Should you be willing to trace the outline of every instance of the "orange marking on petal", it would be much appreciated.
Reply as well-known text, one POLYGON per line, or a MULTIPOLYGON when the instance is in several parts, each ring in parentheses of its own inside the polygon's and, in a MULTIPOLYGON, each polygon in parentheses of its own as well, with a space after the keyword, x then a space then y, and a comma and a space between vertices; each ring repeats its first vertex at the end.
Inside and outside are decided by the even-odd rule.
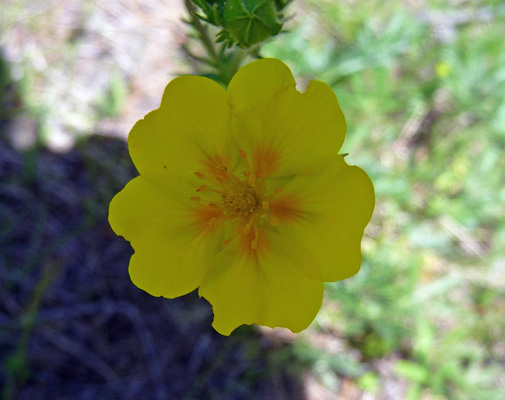
POLYGON ((286 223, 291 223, 296 222, 304 218, 304 214, 302 208, 302 202, 293 195, 284 195, 279 197, 278 197, 270 203, 270 210, 274 217, 271 221, 275 220, 275 225, 279 222, 286 223))
POLYGON ((270 249, 270 244, 266 236, 262 230, 254 227, 250 229, 249 233, 240 235, 240 246, 239 246, 241 253, 246 255, 248 257, 259 258, 264 256, 270 249))
POLYGON ((222 219, 223 215, 221 210, 218 208, 204 207, 206 206, 199 205, 193 209, 193 213, 194 223, 199 226, 201 231, 209 230, 213 230, 216 226, 222 219))
POLYGON ((257 146, 254 151, 252 156, 253 164, 253 171, 255 175, 259 178, 263 178, 275 172, 278 168, 280 164, 280 151, 272 146, 262 143, 257 146))
POLYGON ((250 247, 251 245, 251 249, 256 250, 258 246, 258 239, 259 233, 258 229, 256 225, 254 225, 254 238, 251 242, 250 247))

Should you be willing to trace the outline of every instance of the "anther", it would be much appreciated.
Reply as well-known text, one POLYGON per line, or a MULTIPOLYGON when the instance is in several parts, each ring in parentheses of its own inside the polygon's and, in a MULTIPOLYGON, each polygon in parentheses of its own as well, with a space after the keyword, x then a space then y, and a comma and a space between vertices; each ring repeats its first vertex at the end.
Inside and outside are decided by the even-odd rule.
POLYGON ((193 201, 199 202, 200 201, 200 197, 196 196, 193 196, 189 198, 193 201))
POLYGON ((244 225, 243 232, 246 236, 247 235, 250 233, 250 229, 251 227, 248 223, 244 225))
POLYGON ((211 228, 215 223, 218 220, 216 219, 218 218, 214 217, 210 219, 208 223, 211 228))
POLYGON ((226 179, 221 176, 216 176, 216 178, 215 178, 218 182, 222 183, 226 181, 226 179))
POLYGON ((251 174, 248 178, 248 184, 253 187, 255 184, 256 180, 256 176, 253 174, 251 174))
POLYGON ((218 208, 218 205, 214 203, 209 203, 208 206, 212 208, 218 208))
POLYGON ((272 226, 277 226, 278 224, 278 220, 276 218, 272 218, 271 217, 270 222, 272 226))
POLYGON ((231 238, 230 238, 226 239, 226 240, 222 242, 222 245, 223 247, 228 245, 231 241, 231 238))
POLYGON ((251 249, 255 250, 256 248, 257 250, 258 238, 258 229, 256 225, 254 225, 254 236, 255 236, 253 241, 251 241, 251 249))
POLYGON ((270 209, 269 208, 269 204, 268 201, 262 201, 262 208, 266 210, 270 209))
POLYGON ((207 185, 202 185, 195 190, 198 192, 203 192, 207 191, 208 187, 207 189, 207 185))
POLYGON ((205 177, 205 175, 203 173, 199 172, 194 172, 195 176, 199 178, 200 179, 204 179, 205 177))
POLYGON ((227 167, 225 166, 217 166, 216 164, 215 169, 222 172, 227 172, 227 167))

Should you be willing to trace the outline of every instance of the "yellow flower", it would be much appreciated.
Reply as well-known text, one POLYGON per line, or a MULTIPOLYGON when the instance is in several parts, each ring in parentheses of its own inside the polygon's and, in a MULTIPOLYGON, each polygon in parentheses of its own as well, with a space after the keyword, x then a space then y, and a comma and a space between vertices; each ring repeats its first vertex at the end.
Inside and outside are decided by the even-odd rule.
POLYGON ((441 78, 445 78, 446 77, 451 73, 452 69, 451 65, 445 62, 441 62, 437 64, 435 70, 437 76, 441 78))
POLYGON ((174 298, 199 288, 199 294, 212 303, 214 315, 213 327, 222 334, 229 335, 238 325, 255 323, 271 327, 287 327, 295 333, 305 329, 312 321, 320 308, 323 296, 323 282, 345 279, 357 273, 361 263, 360 239, 374 209, 374 192, 370 179, 360 168, 348 165, 338 152, 345 138, 346 123, 334 93, 325 83, 312 81, 303 95, 296 90, 294 77, 286 65, 276 59, 264 59, 247 64, 237 72, 226 91, 211 80, 196 75, 175 78, 166 88, 160 107, 147 115, 134 126, 129 137, 129 152, 139 173, 110 203, 109 221, 115 232, 130 241, 135 251, 130 261, 129 272, 133 283, 152 295, 174 298))

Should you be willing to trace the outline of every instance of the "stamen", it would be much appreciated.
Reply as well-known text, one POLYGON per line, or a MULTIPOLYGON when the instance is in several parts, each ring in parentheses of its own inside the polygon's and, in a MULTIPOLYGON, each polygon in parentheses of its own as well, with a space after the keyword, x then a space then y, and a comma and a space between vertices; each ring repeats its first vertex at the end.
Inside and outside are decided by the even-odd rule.
POLYGON ((280 187, 276 189, 275 192, 270 194, 270 195, 263 197, 265 199, 270 202, 275 198, 275 196, 279 195, 279 194, 284 190, 280 187))
POLYGON ((246 235, 248 235, 250 232, 251 225, 248 223, 244 225, 243 232, 246 235))
POLYGON ((228 245, 231 241, 233 239, 230 238, 226 239, 226 240, 222 242, 222 245, 223 247, 228 245))
POLYGON ((251 241, 251 249, 255 250, 257 249, 258 239, 258 229, 255 223, 254 227, 254 231, 255 237, 253 241, 251 241))
POLYGON ((256 249, 258 245, 258 232, 257 221, 258 217, 267 216, 274 227, 277 223, 277 219, 271 218, 270 205, 273 194, 265 197, 262 190, 264 171, 269 165, 265 162, 261 162, 259 176, 252 172, 250 161, 245 150, 239 149, 239 155, 244 161, 244 169, 243 174, 236 175, 228 168, 219 156, 210 157, 213 170, 210 174, 205 174, 199 171, 193 172, 198 179, 207 179, 206 183, 197 187, 196 192, 206 194, 203 198, 197 195, 189 198, 194 201, 213 209, 220 209, 220 214, 205 220, 211 228, 221 221, 236 221, 236 233, 230 238, 223 241, 221 245, 225 246, 231 242, 236 235, 249 235, 254 228, 254 236, 249 239, 251 248, 256 249))
POLYGON ((248 184, 253 187, 255 186, 256 178, 257 177, 253 174, 251 174, 248 178, 248 184))
POLYGON ((232 179, 236 182, 240 184, 243 184, 243 182, 237 177, 233 174, 230 175, 232 179))
POLYGON ((208 189, 209 191, 222 195, 226 195, 226 193, 225 192, 214 189, 208 189))

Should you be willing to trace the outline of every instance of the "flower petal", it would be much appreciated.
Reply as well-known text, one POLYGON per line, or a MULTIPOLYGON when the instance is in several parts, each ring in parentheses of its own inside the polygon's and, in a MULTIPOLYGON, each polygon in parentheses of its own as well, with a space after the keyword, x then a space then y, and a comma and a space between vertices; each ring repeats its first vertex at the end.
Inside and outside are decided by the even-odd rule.
POLYGON ((218 210, 193 207, 188 197, 193 193, 193 189, 189 183, 185 184, 183 180, 172 177, 165 178, 167 186, 177 190, 169 191, 160 188, 158 184, 140 175, 128 183, 124 189, 114 197, 110 205, 109 214, 109 221, 114 231, 131 242, 135 252, 131 259, 129 269, 130 276, 134 284, 152 295, 173 298, 190 292, 198 287, 207 270, 210 261, 219 250, 223 234, 222 225, 219 221, 211 226, 208 222, 218 210))
POLYGON ((270 243, 262 246, 264 251, 245 254, 241 249, 240 240, 235 240, 224 250, 217 255, 199 289, 199 294, 207 299, 212 304, 214 313, 213 327, 221 334, 228 335, 240 325, 255 323, 271 327, 286 327, 297 333, 306 328, 313 320, 321 305, 324 289, 323 282, 308 278, 303 269, 315 264, 308 254, 298 247, 289 246, 289 242, 278 237, 276 233, 262 231, 262 240, 270 243))
POLYGON ((355 166, 348 166, 340 155, 319 174, 308 176, 297 176, 284 186, 283 191, 270 205, 270 210, 278 220, 278 230, 280 235, 289 238, 295 238, 303 244, 319 264, 324 281, 333 281, 345 279, 358 273, 361 263, 361 241, 364 229, 370 220, 373 212, 375 201, 374 189, 370 180, 364 171, 355 166))
POLYGON ((230 133, 230 112, 229 107, 226 103, 226 91, 216 83, 209 79, 197 76, 184 76, 175 79, 169 83, 165 90, 160 107, 148 114, 133 127, 129 136, 129 149, 132 159, 140 174, 154 174, 165 171, 177 174, 191 174, 198 170, 202 172, 207 168, 211 171, 216 164, 216 155, 229 167, 233 167, 235 161, 230 159, 230 155, 236 158, 237 150, 230 133))
POLYGON ((227 94, 227 99, 228 103, 234 111, 239 113, 258 105, 264 105, 266 100, 268 102, 278 94, 286 89, 295 87, 296 82, 289 68, 282 62, 276 59, 267 58, 255 61, 242 67, 233 77, 228 87, 227 94))
POLYGON ((232 109, 232 127, 235 140, 250 158, 253 171, 258 177, 279 177, 297 174, 308 174, 316 172, 336 156, 344 140, 347 127, 346 122, 335 95, 329 86, 321 82, 311 81, 303 94, 296 90, 291 72, 280 60, 264 59, 250 64, 239 71, 233 79, 228 90, 228 101, 232 109))

